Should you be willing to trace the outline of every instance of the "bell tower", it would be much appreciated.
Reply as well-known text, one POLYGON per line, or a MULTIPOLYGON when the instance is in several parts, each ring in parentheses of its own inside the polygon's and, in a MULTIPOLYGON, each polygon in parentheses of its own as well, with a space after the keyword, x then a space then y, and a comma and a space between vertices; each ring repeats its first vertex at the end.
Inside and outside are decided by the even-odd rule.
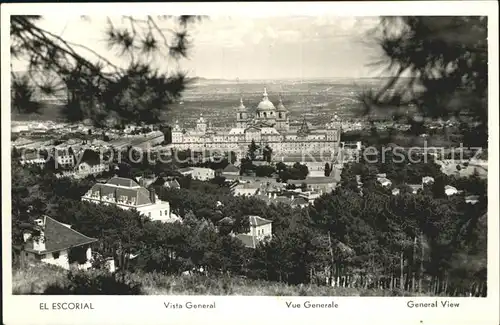
POLYGON ((240 104, 237 109, 237 127, 240 128, 244 128, 247 126, 249 118, 247 110, 243 102, 243 100, 241 96, 240 98, 240 104))
POLYGON ((282 97, 280 94, 279 101, 279 102, 277 106, 276 127, 279 130, 283 130, 285 131, 289 129, 289 123, 288 112, 282 101, 282 97))

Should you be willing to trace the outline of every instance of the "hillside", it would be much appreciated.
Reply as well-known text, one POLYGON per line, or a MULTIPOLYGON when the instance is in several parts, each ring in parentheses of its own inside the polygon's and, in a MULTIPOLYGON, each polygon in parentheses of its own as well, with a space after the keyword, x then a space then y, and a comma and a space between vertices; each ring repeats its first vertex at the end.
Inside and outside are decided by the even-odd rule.
POLYGON ((67 276, 69 272, 53 266, 40 264, 22 270, 14 269, 12 283, 13 294, 131 294, 154 295, 230 295, 253 296, 403 296, 399 290, 362 289, 346 288, 336 288, 313 285, 287 285, 282 283, 223 276, 212 278, 201 276, 169 276, 156 273, 130 273, 125 275, 118 285, 113 286, 110 282, 113 277, 97 271, 90 271, 86 273, 80 272, 73 279, 84 276, 86 281, 73 280, 72 286, 67 276), (83 283, 87 286, 91 283, 92 288, 83 288, 75 283, 83 283), (117 292, 106 291, 111 287, 116 288, 117 292), (137 289, 123 289, 123 282, 128 288, 133 287, 137 289))

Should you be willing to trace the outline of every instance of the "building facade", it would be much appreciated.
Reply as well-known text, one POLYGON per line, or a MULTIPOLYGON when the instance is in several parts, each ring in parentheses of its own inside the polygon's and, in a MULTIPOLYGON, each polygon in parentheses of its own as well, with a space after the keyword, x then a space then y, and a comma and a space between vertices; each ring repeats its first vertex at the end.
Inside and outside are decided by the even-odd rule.
POLYGON ((237 234, 236 236, 246 247, 251 248, 256 248, 257 244, 263 241, 270 240, 272 236, 272 221, 263 218, 258 216, 248 216, 250 228, 247 234, 237 234))
POLYGON ((194 129, 183 129, 177 120, 172 131, 172 148, 183 150, 189 149, 194 150, 232 150, 236 152, 246 152, 249 144, 253 141, 262 148, 267 145, 271 147, 274 153, 330 152, 334 154, 338 153, 341 133, 341 123, 335 118, 324 126, 318 127, 310 125, 305 119, 299 127, 290 128, 289 113, 281 99, 276 107, 269 99, 266 89, 264 88, 263 99, 257 106, 255 114, 251 114, 240 98, 240 105, 236 109, 235 127, 225 130, 215 130, 201 115, 194 129))
POLYGON ((203 181, 207 181, 215 178, 215 172, 214 170, 209 168, 195 167, 188 167, 186 168, 180 169, 179 172, 184 176, 191 176, 192 179, 203 181))
POLYGON ((113 177, 106 183, 96 183, 82 198, 83 201, 105 204, 111 204, 116 206, 125 210, 135 209, 140 213, 150 218, 154 221, 171 222, 178 220, 171 215, 169 202, 159 200, 153 188, 149 190, 141 186, 132 179, 117 177, 113 177))

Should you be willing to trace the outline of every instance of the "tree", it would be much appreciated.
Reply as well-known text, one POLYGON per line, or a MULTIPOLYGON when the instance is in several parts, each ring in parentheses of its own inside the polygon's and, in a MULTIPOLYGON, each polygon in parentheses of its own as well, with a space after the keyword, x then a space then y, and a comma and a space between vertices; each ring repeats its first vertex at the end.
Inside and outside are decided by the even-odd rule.
POLYGON ((263 150, 263 157, 266 162, 270 163, 272 159, 272 148, 268 145, 266 145, 263 150))
POLYGON ((407 119, 416 132, 422 132, 421 126, 425 118, 436 119, 453 117, 466 122, 475 122, 474 130, 481 133, 482 145, 487 146, 488 83, 487 18, 474 16, 432 17, 383 17, 378 27, 372 31, 377 47, 382 50, 383 56, 375 65, 384 65, 393 76, 389 78, 382 88, 376 91, 370 90, 361 95, 366 114, 379 107, 396 108, 394 114, 395 118, 407 119))
POLYGON ((282 162, 278 162, 276 165, 276 170, 279 172, 283 171, 287 169, 287 165, 286 164, 282 162))
POLYGON ((66 101, 62 111, 64 117, 71 121, 91 120, 97 125, 122 125, 126 123, 158 122, 163 111, 178 98, 190 80, 183 72, 163 71, 149 63, 154 59, 161 59, 186 57, 189 49, 188 32, 189 26, 200 17, 190 16, 169 17, 165 16, 137 18, 130 16, 124 16, 121 25, 107 18, 107 28, 104 35, 109 48, 118 52, 120 57, 128 59, 128 66, 121 68, 93 50, 83 45, 70 42, 60 36, 40 27, 41 16, 11 16, 11 54, 13 58, 28 62, 27 72, 20 74, 11 71, 12 79, 11 106, 19 112, 30 113, 39 112, 41 107, 34 95, 40 93, 56 96, 66 101), (176 20, 176 27, 169 35, 162 23, 167 20, 176 20), (94 58, 89 60, 84 52, 94 58))
POLYGON ((253 139, 252 140, 249 146, 248 147, 247 157, 251 160, 249 161, 254 161, 256 158, 256 154, 259 147, 255 142, 253 139))
POLYGON ((249 158, 244 158, 241 160, 240 171, 240 175, 246 175, 255 171, 256 170, 256 166, 253 164, 251 159, 249 158))
POLYGON ((325 163, 324 174, 326 177, 330 176, 331 172, 330 165, 327 163, 325 163))
POLYGON ((274 167, 269 165, 264 165, 260 166, 256 166, 255 169, 255 173, 257 177, 272 177, 272 176, 276 171, 274 167))

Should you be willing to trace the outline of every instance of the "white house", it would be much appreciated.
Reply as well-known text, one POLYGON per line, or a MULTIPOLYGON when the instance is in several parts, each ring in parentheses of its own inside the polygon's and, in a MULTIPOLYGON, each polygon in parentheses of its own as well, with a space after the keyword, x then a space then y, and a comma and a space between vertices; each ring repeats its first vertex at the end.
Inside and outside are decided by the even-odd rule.
POLYGON ((252 182, 253 183, 242 183, 238 184, 231 189, 232 192, 234 196, 253 196, 257 194, 260 188, 260 184, 252 182))
POLYGON ((434 183, 434 178, 430 176, 426 176, 422 178, 422 184, 430 184, 434 183))
POLYGON ((45 216, 41 219, 35 220, 35 224, 34 231, 27 231, 23 234, 24 240, 24 248, 21 252, 21 258, 28 262, 33 261, 40 261, 44 263, 55 265, 63 268, 69 270, 71 265, 75 265, 77 268, 86 270, 91 267, 91 259, 92 257, 91 244, 98 240, 88 237, 72 229, 70 225, 63 224, 48 216, 45 216))
POLYGON ((376 179, 378 180, 378 181, 383 187, 387 187, 392 185, 392 182, 388 179, 384 177, 380 177, 376 179))
POLYGON ((178 220, 171 215, 169 202, 159 200, 155 192, 154 188, 148 189, 141 187, 138 183, 131 179, 118 177, 113 177, 106 183, 96 183, 82 198, 83 201, 106 204, 112 204, 118 207, 126 210, 131 209, 135 209, 139 212, 155 221, 158 220, 164 222, 172 222, 178 220))
POLYGON ((74 167, 76 162, 75 156, 71 147, 61 147, 54 148, 54 152, 53 152, 57 168, 64 167, 74 167))
POLYGON ((455 187, 448 185, 446 185, 445 188, 445 192, 447 196, 451 196, 459 193, 459 192, 455 187))
POLYGON ((23 165, 36 165, 42 167, 44 166, 46 162, 46 158, 42 157, 39 152, 25 152, 27 153, 23 153, 20 159, 20 164, 23 165))
POLYGON ((104 163, 100 163, 80 162, 75 168, 75 175, 81 177, 85 177, 91 175, 97 175, 104 172, 109 170, 109 165, 103 164, 104 163))
POLYGON ((251 248, 256 248, 257 243, 265 240, 269 240, 272 236, 272 221, 262 218, 258 216, 248 216, 249 220, 250 228, 249 232, 245 234, 239 234, 235 236, 242 241, 245 246, 251 248))
POLYGON ((477 195, 469 195, 465 197, 465 202, 469 204, 473 204, 473 205, 479 202, 480 197, 477 195))
POLYGON ((209 168, 193 167, 188 167, 186 168, 180 169, 179 171, 182 175, 186 176, 190 175, 192 179, 203 181, 207 181, 215 178, 215 171, 209 168))

